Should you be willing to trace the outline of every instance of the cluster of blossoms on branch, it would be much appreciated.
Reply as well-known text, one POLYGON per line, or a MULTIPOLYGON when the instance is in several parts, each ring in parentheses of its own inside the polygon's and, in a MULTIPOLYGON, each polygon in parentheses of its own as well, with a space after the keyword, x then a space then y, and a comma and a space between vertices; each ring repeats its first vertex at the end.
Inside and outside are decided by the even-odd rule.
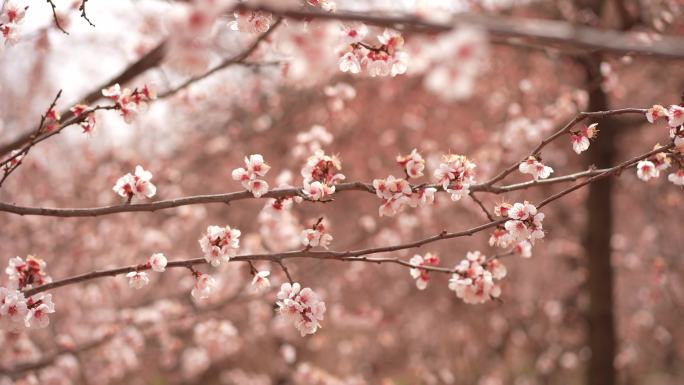
POLYGON ((232 171, 232 179, 240 182, 245 189, 249 191, 257 198, 268 192, 269 186, 267 182, 258 178, 263 177, 267 174, 271 167, 265 162, 262 155, 258 154, 254 154, 244 158, 246 168, 237 168, 232 171))
POLYGON ((205 260, 213 266, 218 266, 223 262, 228 262, 236 253, 239 248, 239 238, 242 232, 237 229, 233 229, 229 226, 222 227, 213 225, 208 227, 205 234, 200 238, 199 243, 204 255, 205 260))
MULTIPOLYGON (((160 253, 154 253, 149 257, 148 262, 141 267, 147 268, 160 273, 165 271, 167 263, 167 260, 164 254, 160 253)), ((142 271, 131 271, 126 276, 129 280, 129 287, 137 289, 141 289, 149 283, 149 278, 146 272, 142 271)))
POLYGON ((332 235, 328 233, 326 228, 323 222, 323 218, 320 218, 311 228, 303 230, 301 234, 301 241, 304 246, 308 248, 319 246, 327 249, 330 243, 333 239, 332 235))
POLYGON ((119 110, 121 115, 126 123, 131 123, 139 111, 145 108, 147 102, 155 100, 157 96, 155 92, 148 85, 144 85, 142 90, 135 89, 132 91, 126 87, 122 89, 118 83, 102 90, 102 95, 110 99, 115 102, 115 109, 119 110))
POLYGON ((505 267, 499 260, 495 258, 487 260, 486 256, 478 251, 467 252, 466 258, 459 263, 455 268, 455 272, 449 282, 449 289, 454 291, 457 297, 462 299, 465 303, 472 304, 484 303, 494 298, 498 298, 501 294, 501 288, 496 282, 506 276, 507 271, 505 267))
POLYGON ((137 165, 134 174, 128 173, 118 179, 113 187, 113 191, 130 202, 133 197, 140 198, 152 198, 156 193, 156 186, 151 181, 153 176, 152 173, 142 168, 142 166, 137 165))
MULTIPOLYGON (((12 45, 19 39, 19 29, 24 19, 28 6, 25 6, 14 0, 5 1, 0 13, 0 35, 4 40, 4 45, 12 45)), ((0 44, 0 50, 4 47, 0 44)))
POLYGON ((592 125, 582 127, 580 130, 570 132, 572 146, 574 151, 578 154, 589 149, 590 143, 590 139, 595 139, 598 134, 597 123, 590 124, 592 125))
POLYGON ((474 170, 476 165, 465 156, 451 154, 443 157, 443 162, 440 164, 438 169, 434 171, 434 176, 437 180, 437 183, 441 185, 445 191, 451 194, 451 201, 457 201, 469 194, 469 189, 471 185, 475 183, 475 177, 474 170))
MULTIPOLYGON (((668 180, 672 183, 679 186, 684 186, 684 107, 679 105, 671 105, 669 109, 659 105, 655 105, 646 111, 646 118, 650 123, 654 123, 660 119, 667 120, 669 130, 670 138, 673 142, 674 147, 671 151, 657 153, 646 159, 639 161, 636 166, 638 178, 644 181, 659 177, 661 172, 666 170, 674 163, 678 166, 678 170, 668 175, 668 180)), ((653 150, 657 150, 661 146, 657 143, 653 150)))
POLYGON ((526 201, 519 203, 511 204, 502 203, 495 208, 495 214, 509 219, 504 224, 505 233, 501 233, 500 227, 492 235, 494 242, 490 237, 490 244, 502 247, 507 247, 513 244, 513 251, 520 256, 527 258, 531 257, 531 250, 536 240, 544 238, 543 222, 545 215, 537 210, 535 206, 526 201))
POLYGON ((309 200, 319 201, 335 192, 335 185, 340 181, 344 180, 345 176, 337 171, 341 170, 341 163, 338 157, 334 155, 330 156, 326 155, 322 150, 317 150, 313 156, 309 157, 301 171, 303 179, 303 193, 309 200))
POLYGON ((433 254, 428 252, 423 256, 417 254, 412 257, 409 261, 410 264, 417 267, 411 268, 409 272, 412 278, 416 279, 416 287, 420 290, 424 290, 427 286, 430 279, 430 275, 428 270, 419 268, 422 266, 438 266, 440 263, 440 258, 433 254))
MULTIPOLYGON (((374 179, 373 184, 376 195, 383 200, 383 204, 379 207, 379 216, 392 216, 401 211, 407 205, 414 208, 420 205, 431 204, 434 202, 434 195, 437 189, 430 187, 418 187, 414 190, 407 180, 395 177, 392 175, 385 179, 374 179)), ((425 168, 425 162, 422 156, 414 148, 411 153, 405 156, 397 156, 396 161, 408 178, 418 178, 424 176, 423 172, 425 168)))
POLYGON ((326 310, 326 305, 312 289, 308 288, 301 288, 300 283, 283 283, 277 295, 277 302, 278 312, 294 324, 303 337, 308 334, 314 334, 321 326, 319 322, 323 320, 326 310))
POLYGON ((368 28, 362 23, 345 24, 342 29, 342 38, 348 46, 339 61, 339 69, 343 72, 357 74, 364 70, 371 77, 395 76, 403 74, 408 70, 408 53, 403 50, 404 40, 401 34, 394 30, 386 29, 377 38, 381 45, 377 47, 362 42, 368 33, 368 28))
POLYGON ((521 173, 526 174, 530 174, 533 178, 535 180, 548 178, 553 172, 552 168, 543 164, 540 159, 533 156, 529 156, 528 159, 520 163, 518 169, 521 173))
POLYGON ((20 257, 11 258, 5 271, 9 279, 8 287, 0 287, 0 329, 13 331, 17 331, 26 328, 45 328, 49 323, 49 314, 56 312, 52 299, 52 295, 40 293, 26 298, 22 290, 31 288, 51 282, 51 278, 45 272, 46 265, 44 261, 29 255, 25 260, 20 257))

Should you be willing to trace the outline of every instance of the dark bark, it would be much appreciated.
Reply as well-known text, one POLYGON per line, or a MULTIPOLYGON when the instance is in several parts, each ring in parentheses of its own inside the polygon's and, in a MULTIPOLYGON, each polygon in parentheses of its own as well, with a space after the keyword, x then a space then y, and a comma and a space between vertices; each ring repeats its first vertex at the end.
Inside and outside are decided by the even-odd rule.
MULTIPOLYGON (((616 381, 616 372, 613 364, 616 350, 616 338, 614 314, 613 275, 611 264, 611 238, 613 231, 613 211, 612 202, 613 178, 607 178, 589 185, 587 198, 585 203, 586 211, 586 223, 583 229, 583 243, 588 271, 587 286, 590 302, 586 316, 588 324, 588 344, 592 352, 587 371, 587 385, 614 385, 616 381)), ((601 167, 611 166, 614 162, 616 147, 615 142, 619 134, 618 120, 608 117, 597 121, 600 132, 597 140, 593 142, 585 157, 587 166, 591 164, 601 167)), ((607 96, 600 87, 599 57, 592 57, 584 63, 587 73, 587 80, 589 95, 589 111, 597 111, 609 109, 607 96)))

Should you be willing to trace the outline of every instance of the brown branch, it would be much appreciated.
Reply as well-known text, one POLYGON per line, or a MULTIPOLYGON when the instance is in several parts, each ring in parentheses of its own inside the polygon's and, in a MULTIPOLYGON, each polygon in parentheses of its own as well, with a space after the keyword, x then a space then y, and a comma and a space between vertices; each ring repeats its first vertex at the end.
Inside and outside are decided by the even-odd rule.
POLYGON ((81 11, 81 17, 87 21, 92 27, 95 27, 94 23, 89 19, 86 13, 86 3, 89 1, 87 0, 82 0, 78 10, 81 11))
POLYGON ((65 34, 69 35, 69 34, 60 24, 58 16, 56 12, 56 6, 53 1, 54 0, 46 0, 47 2, 51 7, 54 21, 57 28, 65 34))
POLYGON ((559 44, 594 52, 598 51, 618 55, 642 55, 654 58, 684 60, 684 40, 665 36, 657 41, 641 42, 634 35, 622 32, 580 26, 560 21, 536 19, 524 19, 500 16, 462 13, 453 15, 450 23, 436 23, 412 16, 398 16, 376 15, 367 13, 338 11, 331 13, 301 9, 278 9, 264 6, 252 7, 242 3, 237 9, 269 12, 275 15, 292 19, 306 21, 314 19, 348 21, 358 21, 370 25, 391 28, 404 31, 430 34, 447 32, 460 25, 471 25, 485 30, 494 37, 505 39, 497 41, 505 43, 510 42, 516 43, 518 39, 522 38, 550 45, 559 44))
POLYGON ((519 164, 531 156, 539 156, 543 148, 554 140, 567 133, 578 123, 588 118, 598 118, 615 115, 628 114, 645 114, 647 110, 645 109, 633 108, 625 108, 619 109, 605 111, 585 112, 580 112, 568 123, 553 134, 545 139, 528 155, 519 161, 511 165, 499 174, 482 184, 485 186, 491 186, 495 183, 503 179, 514 171, 518 169, 519 164))

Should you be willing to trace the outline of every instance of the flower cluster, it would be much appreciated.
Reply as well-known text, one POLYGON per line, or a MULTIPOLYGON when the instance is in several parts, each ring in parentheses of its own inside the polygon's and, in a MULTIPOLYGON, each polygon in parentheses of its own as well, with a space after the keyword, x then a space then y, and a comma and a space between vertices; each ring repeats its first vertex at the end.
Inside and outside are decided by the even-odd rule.
MULTIPOLYGON (((653 178, 657 178, 660 176, 660 172, 669 168, 671 161, 667 154, 663 152, 655 154, 647 159, 639 161, 636 166, 638 178, 643 181, 647 181, 653 178)), ((656 143, 654 150, 661 146, 656 143)))
POLYGON ((148 85, 144 85, 142 90, 136 89, 132 91, 126 87, 122 89, 118 83, 102 90, 102 95, 110 99, 116 103, 115 108, 120 111, 121 115, 126 123, 131 123, 140 109, 145 107, 146 102, 156 99, 156 94, 148 85))
POLYGON ((231 228, 230 226, 221 227, 213 225, 208 227, 206 232, 199 241, 205 260, 214 267, 218 266, 223 262, 228 262, 231 258, 235 256, 239 246, 239 238, 241 234, 240 230, 231 228))
POLYGON ((273 17, 270 13, 258 11, 240 10, 234 12, 234 20, 229 23, 230 30, 250 33, 264 33, 268 31, 273 21, 273 17))
POLYGON ((553 171, 551 167, 545 165, 539 160, 535 156, 530 156, 527 160, 521 162, 518 168, 519 171, 524 174, 528 174, 532 175, 533 179, 535 180, 548 178, 553 171))
POLYGON ((213 277, 207 274, 197 272, 195 275, 196 281, 194 286, 191 292, 191 296, 197 300, 207 299, 216 286, 216 282, 213 277))
POLYGON ((19 257, 11 258, 5 271, 9 278, 9 287, 0 287, 0 329, 14 331, 32 327, 43 328, 49 324, 48 314, 55 313, 55 308, 50 294, 39 293, 27 299, 21 290, 29 289, 52 281, 45 271, 45 262, 32 256, 28 256, 25 261, 19 257))
POLYGON ((438 169, 434 171, 434 176, 439 184, 441 184, 445 191, 451 194, 452 201, 457 201, 469 194, 469 188, 471 184, 475 183, 474 176, 474 170, 476 165, 465 156, 461 155, 455 155, 451 154, 445 156, 438 169))
POLYGON ((338 156, 328 156, 321 150, 317 150, 312 157, 308 158, 306 163, 302 169, 301 174, 303 178, 303 192, 306 197, 312 200, 320 200, 325 197, 331 195, 335 192, 335 185, 340 181, 345 179, 345 176, 337 171, 341 169, 341 164, 338 156))
POLYGON ((399 165, 403 168, 408 178, 418 178, 424 175, 423 172, 425 168, 425 161, 422 156, 418 153, 416 149, 413 149, 409 155, 403 156, 397 156, 396 160, 399 165))
POLYGON ((88 106, 83 104, 77 104, 69 110, 74 114, 75 117, 79 117, 85 114, 82 121, 79 124, 83 130, 83 133, 90 134, 94 130, 96 122, 96 118, 94 112, 88 110, 88 106))
POLYGON ((646 111, 646 117, 649 123, 655 123, 658 119, 662 118, 668 120, 668 124, 671 128, 675 128, 684 125, 684 106, 676 105, 672 105, 667 109, 661 105, 654 105, 646 111))
POLYGON ((133 197, 140 198, 146 197, 151 198, 156 194, 156 186, 150 182, 153 176, 151 172, 144 170, 140 165, 136 166, 134 175, 128 173, 118 179, 113 188, 116 193, 122 197, 126 198, 130 201, 133 197))
POLYGON ((40 293, 27 299, 21 291, 15 289, 0 287, 0 329, 12 331, 18 331, 24 328, 45 328, 49 323, 49 316, 47 315, 55 312, 55 307, 52 301, 52 295, 40 293))
POLYGON ((45 270, 46 264, 44 260, 28 255, 25 261, 20 257, 17 257, 10 259, 5 271, 9 278, 9 287, 13 289, 19 289, 30 288, 51 282, 51 278, 46 274, 45 270))
MULTIPOLYGON (((137 270, 130 272, 125 276, 129 279, 129 287, 137 289, 140 289, 149 284, 149 278, 146 272, 137 270)), ((142 267, 151 269, 156 272, 164 272, 167 264, 167 260, 163 253, 154 253, 149 257, 148 262, 144 265, 142 267)))
POLYGON ((419 290, 424 290, 427 286, 428 282, 430 278, 429 271, 425 269, 419 268, 422 266, 438 266, 440 263, 440 258, 432 253, 427 253, 423 256, 415 254, 409 261, 410 264, 416 267, 410 269, 410 276, 416 280, 416 285, 419 290))
POLYGON ((376 179, 372 182, 376 195, 383 200, 383 204, 379 207, 379 216, 392 216, 401 211, 407 205, 414 208, 420 205, 432 204, 434 201, 434 195, 437 189, 430 187, 422 187, 418 188, 414 191, 408 181, 404 179, 396 178, 391 175, 385 179, 376 179))
POLYGON ((590 145, 590 139, 595 139, 598 133, 597 122, 592 124, 584 127, 578 131, 570 131, 571 141, 574 151, 578 154, 588 149, 590 145))
POLYGON ((262 155, 258 154, 254 154, 244 158, 246 168, 237 168, 232 171, 232 178, 237 181, 240 181, 243 187, 250 192, 257 198, 268 192, 269 186, 267 182, 257 178, 263 177, 267 174, 271 167, 265 162, 262 155))
POLYGON ((345 25, 342 29, 342 38, 349 46, 349 50, 341 56, 339 63, 339 67, 342 72, 349 72, 355 74, 359 74, 363 69, 370 77, 385 76, 395 76, 403 74, 407 71, 408 58, 408 53, 402 50, 404 43, 403 37, 396 31, 385 29, 382 35, 377 36, 381 46, 375 47, 362 42, 367 33, 367 29, 364 24, 360 24, 345 25))
POLYGON ((301 288, 300 283, 283 283, 277 295, 277 305, 279 313, 291 321, 300 332, 302 336, 309 334, 314 334, 320 326, 320 321, 323 320, 326 309, 325 303, 321 300, 315 292, 309 288, 301 288))
POLYGON ((500 216, 510 218, 504 223, 504 227, 508 234, 502 234, 501 229, 497 229, 490 239, 490 244, 498 244, 499 246, 506 247, 512 243, 515 243, 513 251, 520 256, 528 258, 531 257, 531 248, 536 240, 544 238, 543 224, 544 214, 537 211, 536 207, 525 200, 523 203, 516 203, 512 205, 504 203, 495 207, 495 213, 500 216))
POLYGON ((478 251, 473 252, 468 252, 465 259, 460 262, 455 268, 455 272, 449 282, 449 289, 455 291, 457 297, 462 299, 465 303, 474 304, 483 303, 500 296, 501 292, 501 288, 495 281, 500 280, 506 276, 507 271, 504 265, 497 259, 488 259, 478 251))
MULTIPOLYGON (((23 20, 28 6, 20 5, 16 0, 9 0, 5 2, 0 14, 0 35, 5 41, 5 45, 12 45, 19 39, 19 27, 23 20)), ((0 50, 3 48, 0 45, 0 50)))
POLYGON ((324 91, 325 95, 330 98, 329 103, 331 110, 336 111, 340 111, 344 109, 346 102, 355 98, 356 96, 356 92, 355 88, 351 84, 341 82, 334 85, 325 86, 324 91))
POLYGON ((322 217, 311 228, 303 230, 300 237, 302 244, 307 248, 315 247, 320 246, 327 249, 330 243, 333 239, 332 235, 326 232, 327 230, 323 223, 322 217))

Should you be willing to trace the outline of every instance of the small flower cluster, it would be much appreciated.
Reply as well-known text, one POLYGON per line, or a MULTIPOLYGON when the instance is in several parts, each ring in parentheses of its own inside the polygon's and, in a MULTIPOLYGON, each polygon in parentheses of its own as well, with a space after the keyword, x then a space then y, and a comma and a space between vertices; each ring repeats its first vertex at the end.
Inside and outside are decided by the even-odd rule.
POLYGON ((61 114, 53 107, 48 110, 44 118, 45 120, 43 126, 46 132, 51 132, 57 130, 60 126, 61 114))
POLYGON ((314 125, 309 129, 311 130, 298 133, 296 137, 297 144, 292 151, 293 155, 299 158, 305 157, 309 154, 314 153, 322 149, 322 145, 327 145, 333 142, 333 135, 327 131, 325 127, 320 125, 314 125))
POLYGON ((301 288, 300 283, 283 283, 277 295, 277 305, 279 313, 291 321, 303 336, 310 334, 314 334, 320 326, 320 321, 323 320, 326 309, 325 303, 321 300, 315 292, 309 288, 301 288))
POLYGON ((199 241, 205 260, 214 267, 218 266, 223 262, 228 262, 231 258, 235 256, 239 246, 239 238, 241 234, 240 230, 231 228, 230 226, 221 227, 212 225, 208 227, 206 232, 199 241))
MULTIPOLYGON (((671 160, 666 153, 662 152, 655 154, 647 159, 639 161, 636 166, 638 178, 643 181, 647 181, 653 178, 657 178, 660 176, 660 172, 666 170, 671 164, 671 160)), ((654 149, 661 147, 659 144, 655 144, 654 149)), ((681 141, 684 141, 683 137, 681 141)))
POLYGON ((578 131, 570 131, 571 141, 574 151, 578 154, 588 149, 590 145, 590 139, 594 139, 598 136, 597 122, 592 124, 584 127, 578 131))
POLYGON ((646 111, 646 117, 649 123, 655 123, 658 119, 662 118, 668 120, 668 124, 671 128, 675 128, 684 125, 684 106, 676 105, 671 105, 669 109, 667 109, 661 105, 654 105, 646 111))
POLYGON ((194 273, 196 280, 195 284, 191 292, 192 297, 197 300, 207 299, 216 286, 216 281, 210 275, 198 272, 194 273))
POLYGON ((340 82, 330 86, 325 86, 324 91, 325 95, 330 98, 329 103, 331 110, 336 111, 340 111, 344 109, 347 101, 353 100, 356 96, 356 92, 355 88, 351 85, 347 83, 340 82))
POLYGON ((446 191, 451 194, 452 201, 457 201, 469 194, 469 189, 471 184, 475 183, 474 176, 474 170, 476 165, 465 156, 461 155, 445 155, 443 161, 433 175, 446 191))
POLYGON ((326 232, 327 230, 323 223, 322 217, 311 228, 303 230, 300 237, 302 243, 307 249, 313 247, 320 246, 327 249, 330 243, 333 239, 332 235, 326 232))
POLYGON ((83 130, 83 133, 89 134, 93 132, 96 122, 96 118, 94 112, 88 110, 88 106, 83 104, 77 104, 69 110, 74 114, 75 117, 79 117, 85 114, 84 118, 79 124, 83 130))
POLYGON ((338 156, 327 156, 322 150, 318 150, 309 158, 301 171, 303 178, 303 194, 308 198, 312 200, 320 200, 325 197, 331 195, 335 192, 335 185, 340 181, 345 179, 345 176, 337 171, 341 169, 341 164, 338 156))
POLYGON ((28 256, 25 262, 21 257, 12 258, 5 271, 9 278, 9 287, 0 287, 0 329, 12 331, 18 331, 24 328, 45 328, 49 323, 49 314, 56 312, 50 294, 39 293, 33 296, 26 298, 22 290, 52 282, 45 272, 45 262, 32 256, 28 256))
POLYGON ((25 261, 20 256, 10 259, 5 271, 9 278, 9 287, 15 289, 31 288, 51 282, 51 278, 46 274, 45 270, 46 264, 44 260, 28 255, 25 261))
POLYGON ((424 290, 427 286, 430 279, 429 270, 419 268, 422 266, 438 266, 440 263, 440 258, 432 253, 427 253, 423 256, 419 255, 414 255, 409 261, 410 264, 416 267, 410 269, 410 276, 416 280, 416 285, 419 290, 424 290))
MULTIPOLYGON (((4 45, 11 45, 17 42, 19 35, 19 27, 23 20, 28 6, 20 5, 16 0, 9 0, 5 2, 0 14, 0 35, 4 40, 4 45)), ((2 46, 0 46, 0 50, 2 50, 2 46)))
MULTIPOLYGON (((655 105, 646 111, 646 117, 649 122, 653 123, 662 118, 667 119, 670 132, 670 138, 673 140, 674 148, 670 153, 661 152, 654 155, 647 159, 639 161, 636 166, 638 178, 643 181, 647 181, 660 176, 660 172, 666 170, 671 164, 674 159, 679 166, 679 170, 673 172, 668 175, 668 180, 672 183, 678 186, 684 186, 684 144, 684 106, 672 105, 667 109, 660 105, 655 105)), ((657 144, 654 149, 661 147, 657 144)))
POLYGON ((116 103, 115 108, 120 111, 121 115, 126 123, 131 123, 140 109, 145 107, 146 102, 156 99, 157 95, 148 85, 144 85, 142 90, 136 89, 132 91, 126 87, 122 89, 118 83, 102 90, 102 95, 110 99, 116 103))
POLYGON ((324 11, 331 12, 332 12, 336 11, 337 7, 336 3, 332 1, 328 0, 306 0, 307 3, 312 6, 320 8, 324 11))
POLYGON ((230 30, 249 33, 264 33, 268 31, 273 21, 273 17, 270 13, 258 11, 240 10, 234 12, 234 20, 229 23, 230 30))
MULTIPOLYGON (((129 280, 129 288, 141 289, 149 283, 149 277, 145 271, 135 271, 129 272, 126 276, 129 280)), ((143 267, 151 269, 156 272, 164 272, 167 264, 167 260, 163 253, 153 253, 149 258, 147 264, 143 265, 143 267)))
POLYGON ((455 268, 455 272, 449 282, 449 289, 455 291, 457 297, 462 299, 465 303, 472 304, 483 303, 495 298, 499 298, 501 291, 500 286, 495 282, 505 277, 507 272, 506 267, 497 259, 488 259, 478 251, 473 252, 468 252, 465 259, 460 262, 455 268))
POLYGON ((357 24, 345 25, 342 30, 342 35, 343 39, 349 46, 350 50, 343 54, 339 61, 339 67, 342 72, 349 72, 355 74, 359 74, 364 69, 370 77, 386 76, 391 75, 392 77, 403 74, 407 71, 408 58, 408 53, 402 50, 404 43, 403 37, 396 31, 385 29, 382 35, 377 36, 381 46, 376 48, 362 42, 367 33, 367 29, 364 24, 357 24))
POLYGON ((540 160, 533 156, 529 156, 528 159, 523 162, 521 162, 518 168, 519 171, 524 174, 530 174, 535 181, 539 179, 547 179, 554 170, 550 167, 543 164, 540 160))
POLYGON ((151 198, 156 194, 156 186, 151 183, 152 173, 143 169, 141 165, 136 166, 134 175, 128 173, 118 179, 113 188, 116 193, 122 197, 127 198, 129 202, 133 197, 140 198, 146 197, 151 198))
POLYGON ((531 250, 532 246, 536 240, 544 238, 543 224, 544 214, 537 211, 536 207, 525 200, 523 203, 516 203, 512 205, 503 203, 495 207, 495 214, 500 216, 510 218, 503 224, 507 234, 502 233, 502 229, 498 228, 494 233, 490 239, 490 244, 494 244, 499 246, 504 247, 514 244, 514 252, 519 255, 526 258, 531 257, 531 250))
POLYGON ((422 187, 418 188, 414 191, 408 181, 404 179, 396 178, 391 175, 385 179, 376 179, 372 182, 376 195, 383 200, 383 204, 379 208, 379 216, 393 216, 401 211, 407 205, 414 208, 420 205, 432 204, 434 201, 434 195, 437 189, 430 187, 422 187))
POLYGON ((403 168, 406 174, 407 178, 418 178, 424 175, 423 172, 425 168, 425 161, 421 155, 417 151, 417 149, 413 149, 409 155, 403 156, 397 156, 396 160, 399 165, 403 168))
POLYGON ((232 178, 236 181, 240 181, 243 187, 250 192, 257 198, 268 192, 269 186, 267 182, 256 178, 265 176, 271 168, 264 160, 262 155, 258 154, 254 154, 244 158, 246 168, 237 168, 232 171, 232 178))

